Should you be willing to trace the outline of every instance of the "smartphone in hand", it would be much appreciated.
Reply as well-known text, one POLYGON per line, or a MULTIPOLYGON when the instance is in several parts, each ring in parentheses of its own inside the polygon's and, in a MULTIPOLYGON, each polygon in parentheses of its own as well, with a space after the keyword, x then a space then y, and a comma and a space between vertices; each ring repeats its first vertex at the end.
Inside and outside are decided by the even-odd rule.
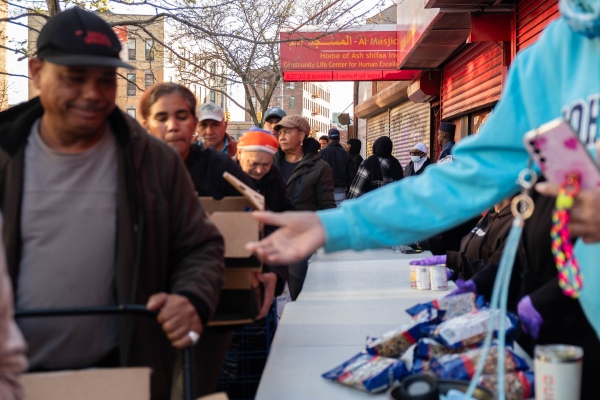
POLYGON ((525 147, 534 160, 539 166, 541 171, 548 181, 559 185, 563 183, 570 174, 578 174, 581 188, 586 189, 600 187, 600 170, 592 157, 574 132, 569 124, 560 117, 547 123, 525 134, 524 139, 525 147))

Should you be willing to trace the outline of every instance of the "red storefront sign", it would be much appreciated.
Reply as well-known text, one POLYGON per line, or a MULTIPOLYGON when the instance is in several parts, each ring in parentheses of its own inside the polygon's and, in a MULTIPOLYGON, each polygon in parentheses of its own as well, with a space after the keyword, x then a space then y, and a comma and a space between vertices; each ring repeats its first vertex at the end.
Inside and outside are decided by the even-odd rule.
POLYGON ((335 71, 284 71, 283 74, 285 82, 304 81, 309 81, 313 82, 322 81, 370 81, 391 80, 395 81, 404 80, 411 80, 417 77, 421 71, 405 70, 393 70, 371 71, 367 70, 357 71, 337 70, 335 71))
POLYGON ((312 81, 351 80, 395 80, 406 75, 409 80, 416 75, 416 71, 398 71, 396 68, 398 64, 398 38, 399 32, 395 29, 395 25, 367 25, 362 27, 360 31, 356 30, 341 31, 332 33, 322 32, 282 32, 280 49, 281 53, 281 67, 284 73, 284 81, 295 81, 308 80, 312 81))

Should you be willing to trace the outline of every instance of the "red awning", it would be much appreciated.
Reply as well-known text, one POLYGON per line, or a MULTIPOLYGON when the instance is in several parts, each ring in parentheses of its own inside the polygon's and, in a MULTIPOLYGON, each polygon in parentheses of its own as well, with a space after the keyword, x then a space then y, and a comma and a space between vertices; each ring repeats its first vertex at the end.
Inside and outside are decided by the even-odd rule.
POLYGON ((428 0, 424 7, 427 8, 453 9, 486 10, 493 8, 502 8, 513 7, 515 3, 515 0, 428 0))
POLYGON ((452 53, 465 43, 469 35, 471 26, 471 17, 469 12, 448 13, 438 12, 429 24, 420 28, 414 36, 413 40, 408 40, 401 44, 399 59, 399 69, 434 69, 439 68, 441 64, 449 58, 452 53))

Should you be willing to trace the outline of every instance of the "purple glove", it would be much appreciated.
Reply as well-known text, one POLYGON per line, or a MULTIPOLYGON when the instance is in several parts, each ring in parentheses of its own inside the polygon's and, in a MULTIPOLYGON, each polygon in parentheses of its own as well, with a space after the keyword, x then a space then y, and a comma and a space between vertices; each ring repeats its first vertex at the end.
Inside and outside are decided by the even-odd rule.
POLYGON ((446 255, 436 255, 424 259, 411 261, 408 265, 418 265, 427 266, 432 265, 445 264, 446 262, 446 255))
POLYGON ((539 335, 539 330, 542 323, 544 322, 541 316, 532 304, 530 296, 526 296, 519 301, 517 308, 519 319, 520 319, 521 327, 524 333, 530 335, 533 339, 537 339, 539 335))
POLYGON ((466 293, 476 293, 477 291, 475 282, 471 280, 464 281, 463 279, 459 279, 455 282, 457 286, 458 287, 445 297, 466 293))

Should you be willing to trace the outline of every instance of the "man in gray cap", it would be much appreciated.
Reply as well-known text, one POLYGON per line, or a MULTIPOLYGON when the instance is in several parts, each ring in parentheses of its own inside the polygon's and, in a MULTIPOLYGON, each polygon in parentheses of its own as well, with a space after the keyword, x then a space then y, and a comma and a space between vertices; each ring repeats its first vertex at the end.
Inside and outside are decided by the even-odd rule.
POLYGON ((278 138, 279 132, 275 130, 275 126, 288 114, 284 110, 278 107, 271 107, 265 114, 263 128, 271 132, 275 138, 278 138))
POLYGON ((199 123, 198 126, 198 134, 203 140, 206 146, 226 154, 233 158, 237 153, 237 143, 227 132, 228 123, 225 119, 223 109, 214 102, 208 102, 199 107, 198 114, 199 123))
POLYGON ((441 148, 441 152, 439 156, 438 161, 443 159, 446 157, 451 155, 451 150, 455 143, 454 139, 455 135, 456 125, 448 122, 441 122, 440 125, 437 137, 437 142, 441 148))
POLYGON ((152 399, 164 399, 168 393, 176 349, 194 345, 215 308, 224 279, 223 238, 207 218, 194 193, 190 179, 180 158, 169 146, 149 136, 137 122, 115 106, 117 86, 117 68, 132 68, 118 58, 122 47, 111 27, 97 15, 75 7, 50 19, 41 31, 37 43, 37 57, 29 60, 31 76, 40 96, 0 114, 0 209, 5 218, 3 237, 6 246, 8 271, 15 289, 16 308, 21 310, 116 305, 126 303, 146 304, 147 309, 158 312, 157 321, 149 318, 104 316, 19 320, 19 325, 28 343, 30 370, 39 371, 96 367, 146 365, 152 368, 152 399))

